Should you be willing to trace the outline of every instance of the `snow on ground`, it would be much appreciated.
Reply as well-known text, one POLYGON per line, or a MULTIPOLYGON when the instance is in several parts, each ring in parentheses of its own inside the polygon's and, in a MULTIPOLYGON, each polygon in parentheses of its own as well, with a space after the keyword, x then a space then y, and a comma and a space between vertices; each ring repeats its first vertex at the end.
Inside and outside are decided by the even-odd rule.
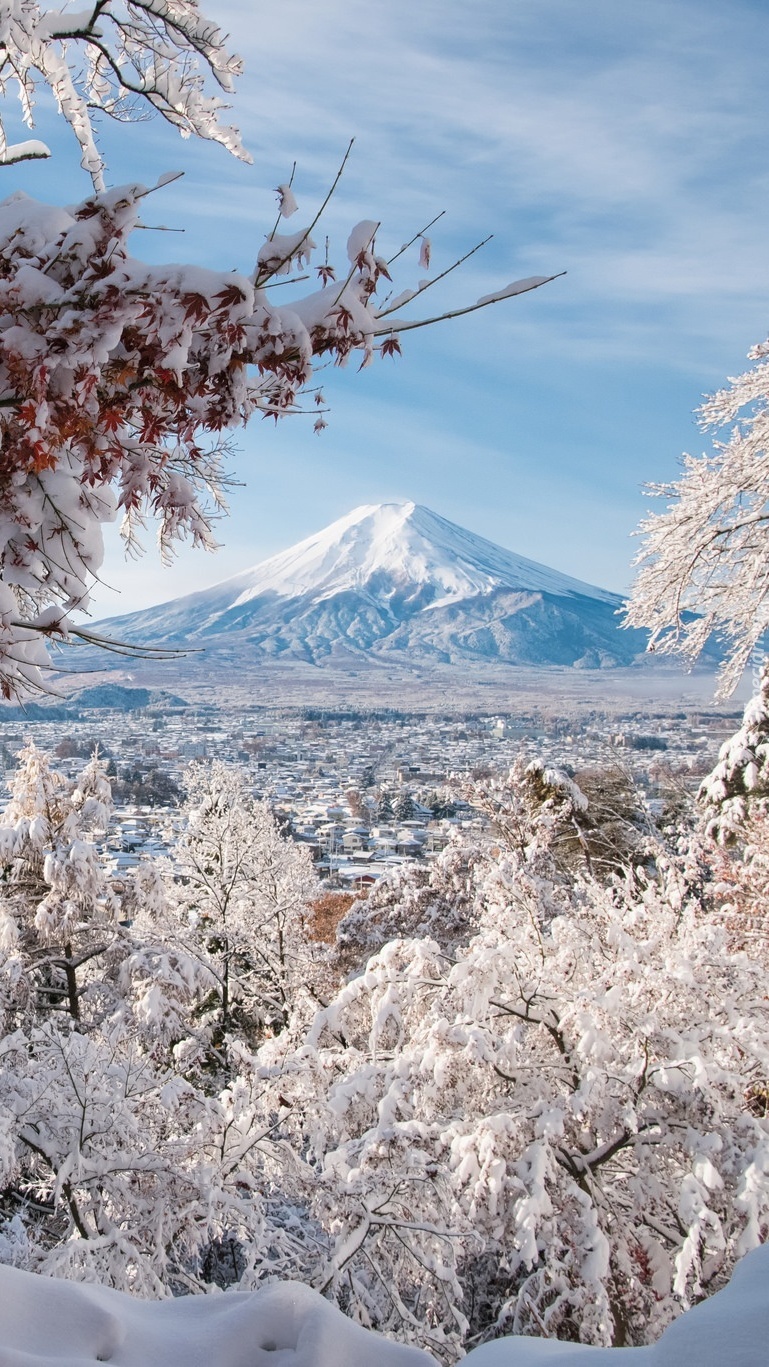
MULTIPOLYGON (((433 1361, 426 1353, 388 1341, 353 1324, 315 1292, 297 1283, 276 1284, 250 1294, 231 1293, 147 1303, 99 1286, 45 1278, 0 1265, 0 1367, 89 1367, 99 1361, 120 1367, 425 1367, 433 1361)), ((644 1367, 764 1367, 769 1360, 769 1245, 750 1252, 740 1263, 728 1288, 677 1319, 654 1346, 645 1348, 601 1349, 526 1338, 505 1338, 472 1351, 465 1360, 469 1367, 644 1367)))
POLYGON ((552 1340, 513 1338, 501 1339, 470 1352, 465 1362, 473 1367, 765 1367, 769 1361, 769 1245, 764 1245, 748 1254, 738 1265, 728 1286, 718 1294, 702 1302, 673 1322, 654 1345, 642 1348, 610 1349, 560 1344, 552 1340))
POLYGON ((118 1367, 425 1367, 432 1360, 423 1352, 392 1342, 355 1325, 317 1293, 298 1283, 275 1284, 251 1293, 234 1293, 146 1302, 100 1286, 46 1278, 7 1267, 0 1267, 0 1367, 92 1367, 93 1363, 108 1362, 118 1367))

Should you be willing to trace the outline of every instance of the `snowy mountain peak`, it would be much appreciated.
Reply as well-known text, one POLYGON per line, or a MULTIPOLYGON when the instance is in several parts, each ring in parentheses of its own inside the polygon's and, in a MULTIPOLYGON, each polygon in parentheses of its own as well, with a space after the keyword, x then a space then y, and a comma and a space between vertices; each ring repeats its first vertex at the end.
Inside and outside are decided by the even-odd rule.
POLYGON ((387 655, 388 659, 555 665, 597 665, 627 663, 645 647, 642 633, 620 631, 616 614, 620 598, 502 548, 411 501, 361 505, 325 528, 238 575, 201 592, 101 625, 127 642, 165 642, 240 642, 252 659, 298 658, 314 664, 387 655))
POLYGON ((440 599, 458 599, 503 587, 526 591, 583 595, 616 604, 616 596, 592 587, 509 552, 465 530, 411 500, 374 505, 362 505, 315 534, 229 581, 232 587, 242 584, 238 605, 269 591, 288 598, 311 593, 316 597, 366 586, 374 578, 391 580, 392 590, 429 585, 440 591, 440 599))

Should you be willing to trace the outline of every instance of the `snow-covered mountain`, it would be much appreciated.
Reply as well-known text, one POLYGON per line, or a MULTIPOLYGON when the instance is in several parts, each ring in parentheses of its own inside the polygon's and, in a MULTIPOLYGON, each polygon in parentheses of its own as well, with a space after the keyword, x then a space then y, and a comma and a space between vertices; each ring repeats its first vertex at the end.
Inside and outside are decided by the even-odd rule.
POLYGON ((412 502, 361 506, 313 536, 218 585, 147 610, 102 622, 99 629, 128 642, 178 645, 241 641, 253 659, 295 658, 318 664, 372 656, 424 661, 501 663, 595 667, 627 664, 645 648, 644 633, 620 629, 617 616, 621 598, 509 552, 412 502))

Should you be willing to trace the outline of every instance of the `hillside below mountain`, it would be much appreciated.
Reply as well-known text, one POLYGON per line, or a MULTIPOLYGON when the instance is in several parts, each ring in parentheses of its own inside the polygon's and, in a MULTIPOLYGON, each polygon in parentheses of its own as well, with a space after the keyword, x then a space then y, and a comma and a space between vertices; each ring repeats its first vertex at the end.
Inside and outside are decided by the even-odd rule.
POLYGON ((361 506, 316 534, 232 578, 206 589, 151 608, 100 622, 98 630, 114 638, 139 645, 204 646, 210 651, 238 645, 251 662, 299 660, 316 665, 391 661, 562 666, 593 669, 630 665, 645 648, 645 633, 619 627, 620 597, 510 552, 412 502, 361 506))

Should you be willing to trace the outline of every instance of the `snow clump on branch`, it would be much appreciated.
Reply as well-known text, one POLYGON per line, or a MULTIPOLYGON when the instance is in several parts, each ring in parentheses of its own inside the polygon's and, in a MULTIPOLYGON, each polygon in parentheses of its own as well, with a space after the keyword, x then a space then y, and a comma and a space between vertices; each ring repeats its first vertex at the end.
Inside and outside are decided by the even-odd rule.
MULTIPOLYGON (((83 167, 90 174, 95 191, 104 190, 104 162, 96 142, 92 120, 94 110, 120 121, 144 117, 150 108, 187 137, 192 134, 217 142, 245 161, 252 160, 243 148, 237 128, 221 125, 220 114, 229 107, 220 97, 206 93, 206 75, 228 96, 242 70, 242 59, 226 51, 227 38, 216 25, 202 16, 194 0, 101 0, 84 10, 43 9, 33 0, 9 0, 0 13, 0 43, 5 57, 0 72, 0 94, 5 94, 7 81, 14 79, 25 123, 32 128, 36 75, 41 77, 53 93, 60 113, 72 129, 81 149, 83 167)), ((0 118, 0 165, 51 155, 47 146, 36 139, 10 145, 0 118)))

